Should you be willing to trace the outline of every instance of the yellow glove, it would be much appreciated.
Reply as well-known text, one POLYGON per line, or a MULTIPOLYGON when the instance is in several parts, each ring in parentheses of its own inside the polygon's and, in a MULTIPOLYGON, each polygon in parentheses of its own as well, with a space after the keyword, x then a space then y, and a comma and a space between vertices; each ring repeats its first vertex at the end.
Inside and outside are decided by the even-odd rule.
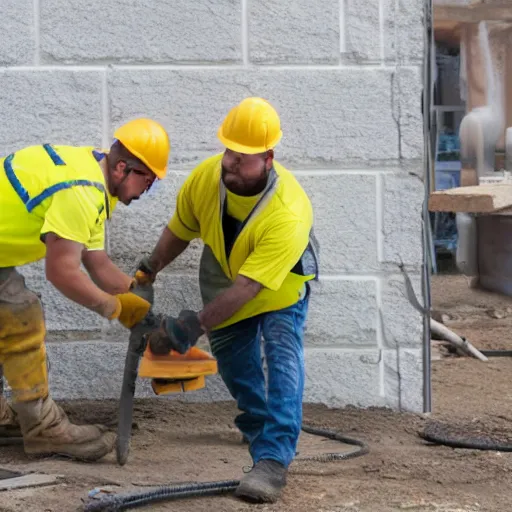
POLYGON ((154 277, 149 274, 148 274, 141 270, 137 270, 135 274, 134 281, 138 284, 143 286, 153 284, 154 280, 154 277))
POLYGON ((151 307, 150 303, 134 293, 117 294, 115 297, 118 303, 114 312, 109 319, 118 319, 123 326, 129 329, 133 328, 137 324, 144 319, 151 307))
POLYGON ((148 257, 144 257, 139 263, 137 270, 135 274, 135 279, 139 285, 143 286, 153 284, 155 280, 156 275, 151 265, 148 257))

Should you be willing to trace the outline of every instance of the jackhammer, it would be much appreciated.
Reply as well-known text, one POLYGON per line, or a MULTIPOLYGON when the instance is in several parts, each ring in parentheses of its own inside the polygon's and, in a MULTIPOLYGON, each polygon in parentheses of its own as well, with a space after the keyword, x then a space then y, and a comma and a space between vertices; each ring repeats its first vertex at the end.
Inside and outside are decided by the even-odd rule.
MULTIPOLYGON (((148 335, 159 327, 163 317, 150 311, 143 321, 131 330, 125 363, 120 402, 116 452, 117 462, 121 465, 126 464, 129 452, 133 415, 133 405, 140 360, 149 356, 148 335)), ((155 502, 205 496, 220 495, 234 492, 240 482, 236 480, 193 483, 159 487, 149 490, 109 496, 85 505, 84 512, 115 511, 125 510, 155 502)), ((358 447, 354 451, 346 452, 323 453, 318 455, 298 457, 295 461, 306 461, 329 462, 345 460, 365 455, 370 451, 364 442, 344 436, 336 432, 302 424, 302 431, 358 447)), ((160 375, 145 373, 145 377, 153 378, 153 390, 158 394, 158 390, 165 390, 166 386, 189 380, 193 380, 199 377, 204 379, 204 375, 215 373, 210 365, 206 367, 201 363, 199 371, 193 369, 189 371, 190 377, 186 377, 186 372, 169 372, 165 379, 160 375)), ((210 363, 213 358, 198 349, 199 353, 195 361, 204 363, 205 359, 210 363)), ((190 363, 193 367, 194 360, 190 363)))

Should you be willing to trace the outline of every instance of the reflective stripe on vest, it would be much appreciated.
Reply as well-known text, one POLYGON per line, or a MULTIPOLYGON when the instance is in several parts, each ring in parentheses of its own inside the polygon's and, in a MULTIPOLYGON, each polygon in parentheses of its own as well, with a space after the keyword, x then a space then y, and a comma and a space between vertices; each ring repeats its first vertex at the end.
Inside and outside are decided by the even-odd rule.
MULTIPOLYGON (((105 188, 102 183, 88 180, 69 180, 57 183, 45 189, 40 193, 31 199, 28 192, 23 186, 17 177, 12 166, 12 162, 15 154, 10 154, 4 161, 4 171, 10 183, 24 204, 29 213, 46 199, 55 193, 62 190, 77 186, 93 186, 104 193, 107 206, 107 217, 109 217, 109 206, 105 188)), ((65 165, 65 163, 53 148, 49 144, 45 144, 43 147, 55 165, 65 165)), ((95 155, 96 159, 99 158, 95 155)))

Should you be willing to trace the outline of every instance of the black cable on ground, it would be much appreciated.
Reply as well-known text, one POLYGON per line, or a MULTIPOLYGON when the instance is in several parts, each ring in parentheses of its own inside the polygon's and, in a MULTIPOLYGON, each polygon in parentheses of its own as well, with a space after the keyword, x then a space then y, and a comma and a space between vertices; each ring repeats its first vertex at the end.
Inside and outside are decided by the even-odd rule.
POLYGON ((112 496, 87 504, 84 509, 84 512, 115 512, 129 509, 160 501, 217 495, 220 495, 232 492, 237 488, 239 481, 235 480, 227 481, 196 483, 186 484, 171 486, 164 486, 147 491, 142 491, 112 496))
POLYGON ((481 353, 487 357, 512 357, 512 350, 480 350, 481 353))
POLYGON ((298 457, 295 461, 306 461, 329 462, 345 460, 365 455, 369 452, 368 446, 363 442, 359 440, 341 435, 337 432, 331 430, 318 428, 306 425, 302 425, 302 430, 303 432, 338 441, 350 445, 357 446, 358 448, 350 452, 343 452, 325 453, 317 455, 298 457))
MULTIPOLYGON (((159 501, 163 501, 226 494, 233 492, 238 486, 240 482, 236 480, 196 483, 171 486, 163 486, 156 489, 109 496, 97 501, 92 501, 85 505, 84 512, 116 512, 145 505, 159 501)), ((335 431, 303 425, 302 431, 358 447, 354 450, 349 452, 335 452, 296 458, 297 462, 305 461, 330 462, 350 459, 364 455, 370 451, 365 442, 342 435, 335 431)))
POLYGON ((460 427, 456 427, 438 422, 429 422, 422 432, 418 433, 420 437, 430 442, 455 448, 459 448, 481 450, 487 450, 507 452, 512 452, 512 442, 507 442, 502 439, 492 437, 471 432, 471 426, 466 430, 460 427))

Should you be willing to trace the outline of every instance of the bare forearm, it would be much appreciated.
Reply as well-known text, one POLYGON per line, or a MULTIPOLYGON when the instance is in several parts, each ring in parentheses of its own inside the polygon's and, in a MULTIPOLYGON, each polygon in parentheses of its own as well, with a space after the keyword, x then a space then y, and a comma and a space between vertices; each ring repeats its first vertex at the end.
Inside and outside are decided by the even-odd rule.
POLYGON ((116 305, 112 300, 112 296, 99 288, 94 283, 86 274, 79 269, 67 269, 62 266, 57 270, 53 269, 51 270, 47 268, 47 278, 61 293, 69 299, 103 316, 109 317, 114 311, 116 305))
POLYGON ((202 327, 207 331, 229 319, 247 303, 257 295, 261 289, 260 284, 246 278, 238 277, 236 282, 228 289, 219 295, 200 312, 198 316, 202 327))
POLYGON ((158 242, 153 251, 149 259, 149 262, 154 273, 156 274, 164 268, 180 255, 188 246, 190 243, 179 238, 167 227, 165 227, 158 242))
POLYGON ((110 259, 107 254, 102 251, 94 251, 84 255, 83 262, 89 274, 98 287, 110 294, 116 294, 125 293, 129 291, 132 282, 132 278, 120 270, 110 259))
POLYGON ((113 314, 117 307, 117 300, 111 295, 102 290, 81 270, 80 265, 82 258, 83 246, 75 242, 57 237, 52 233, 48 233, 45 239, 47 248, 46 261, 46 277, 62 294, 71 300, 92 310, 107 318, 113 314))

